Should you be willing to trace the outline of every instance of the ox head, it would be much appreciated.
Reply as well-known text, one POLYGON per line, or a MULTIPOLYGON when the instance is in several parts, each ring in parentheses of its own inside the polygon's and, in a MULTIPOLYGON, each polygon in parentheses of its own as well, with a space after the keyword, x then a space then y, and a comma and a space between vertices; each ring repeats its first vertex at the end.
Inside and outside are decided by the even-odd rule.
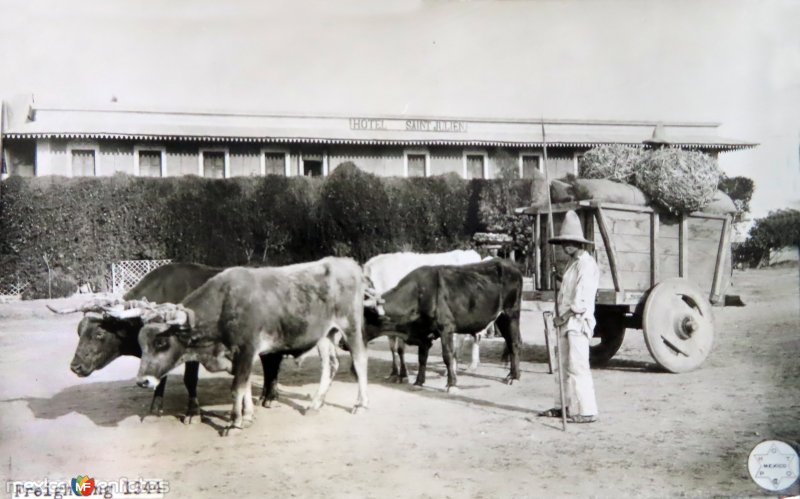
POLYGON ((384 305, 384 300, 375 288, 370 278, 364 274, 364 297, 363 304, 364 310, 363 335, 366 343, 381 335, 380 326, 386 316, 384 305))
POLYGON ((196 340, 192 334, 192 327, 194 323, 194 312, 179 305, 167 303, 157 305, 133 306, 119 312, 109 312, 115 316, 121 318, 137 317, 143 324, 138 335, 138 342, 141 352, 141 361, 136 383, 142 387, 155 389, 161 378, 180 363, 188 347, 193 346, 196 340))
POLYGON ((414 281, 404 278, 397 286, 379 295, 372 291, 369 287, 365 288, 363 334, 365 341, 369 342, 381 336, 394 336, 405 340, 408 336, 407 326, 417 322, 419 317, 418 308, 418 303, 420 299, 420 294, 414 281))
POLYGON ((101 369, 118 357, 124 355, 139 356, 138 333, 142 324, 140 320, 127 318, 120 319, 107 314, 108 310, 119 307, 121 302, 111 299, 95 299, 75 308, 57 309, 47 305, 48 309, 57 314, 67 314, 79 312, 83 312, 84 316, 79 323, 77 329, 79 341, 69 368, 81 378, 89 375, 96 370, 101 369))

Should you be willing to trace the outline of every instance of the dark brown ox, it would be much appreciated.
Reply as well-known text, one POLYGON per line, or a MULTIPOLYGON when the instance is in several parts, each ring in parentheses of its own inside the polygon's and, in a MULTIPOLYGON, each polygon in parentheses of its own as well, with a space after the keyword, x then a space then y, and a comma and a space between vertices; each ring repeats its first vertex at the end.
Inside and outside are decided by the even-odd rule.
POLYGON ((403 278, 397 286, 381 295, 383 310, 372 307, 365 307, 365 336, 368 341, 382 335, 398 335, 408 343, 419 347, 419 369, 415 385, 424 385, 428 352, 434 340, 441 337, 443 358, 448 372, 447 392, 456 391, 457 379, 454 363, 453 334, 472 334, 481 331, 494 321, 506 342, 506 347, 510 354, 510 372, 506 378, 508 384, 520 378, 519 365, 520 334, 519 321, 521 308, 522 274, 511 262, 495 259, 474 264, 458 266, 427 266, 416 269, 403 278))
MULTIPOLYGON (((107 313, 108 308, 116 306, 117 300, 92 300, 74 309, 56 310, 48 306, 53 311, 59 313, 84 312, 84 316, 77 326, 79 341, 69 368, 80 377, 85 377, 106 366, 120 356, 130 356, 141 357, 141 350, 138 340, 138 335, 142 325, 141 319, 137 317, 119 319, 107 313)), ((160 267, 148 273, 131 289, 123 296, 124 300, 147 300, 155 303, 178 302, 224 269, 189 263, 172 263, 160 267)), ((199 402, 197 398, 197 390, 199 362, 186 362, 184 374, 184 382, 189 398, 187 413, 185 421, 191 422, 193 416, 199 415, 199 402)), ((157 386, 150 408, 150 413, 161 415, 166 382, 166 376, 157 386)))
MULTIPOLYGON (((320 384, 309 409, 316 410, 321 407, 335 371, 330 354, 336 335, 341 333, 350 350, 359 386, 359 396, 353 412, 367 407, 367 354, 362 331, 364 295, 361 267, 353 259, 329 257, 316 262, 269 268, 231 268, 220 273, 188 296, 177 306, 163 306, 141 311, 145 324, 139 335, 142 357, 137 384, 146 387, 155 387, 159 379, 181 362, 198 361, 211 371, 226 370, 234 375, 232 390, 234 400, 230 427, 224 433, 244 428, 242 423, 252 421, 253 405, 250 393, 250 376, 253 362, 258 354, 299 356, 318 346, 320 350, 322 369, 320 384)), ((274 379, 278 373, 265 373, 265 378, 274 379)))

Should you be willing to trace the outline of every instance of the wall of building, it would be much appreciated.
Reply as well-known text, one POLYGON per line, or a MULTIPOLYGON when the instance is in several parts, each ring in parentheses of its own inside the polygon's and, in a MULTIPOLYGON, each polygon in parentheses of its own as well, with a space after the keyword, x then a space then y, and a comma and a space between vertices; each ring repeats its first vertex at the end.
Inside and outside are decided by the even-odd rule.
POLYGON ((166 150, 166 158, 167 172, 168 176, 175 176, 192 174, 197 175, 198 171, 199 152, 199 148, 196 144, 188 143, 176 143, 167 145, 166 150))
MULTIPOLYGON (((118 172, 134 175, 134 148, 152 147, 165 150, 167 176, 198 175, 201 149, 227 150, 229 154, 229 168, 231 176, 261 175, 263 151, 289 153, 289 175, 302 175, 302 158, 315 159, 327 159, 328 175, 341 163, 351 161, 363 170, 381 176, 404 176, 405 153, 427 153, 429 158, 429 175, 451 174, 464 175, 464 154, 485 154, 487 178, 498 178, 503 162, 517 169, 521 152, 542 155, 541 149, 496 148, 469 148, 454 146, 387 146, 284 144, 174 142, 162 143, 148 143, 129 140, 104 140, 92 141, 57 139, 40 139, 35 141, 6 142, 5 146, 15 170, 12 174, 33 175, 70 175, 72 169, 69 163, 70 150, 80 148, 92 148, 97 152, 96 169, 99 175, 112 175, 118 172)), ((576 150, 551 149, 548 160, 550 178, 559 178, 575 173, 575 156, 576 150)))
POLYGON ((117 173, 125 173, 130 175, 134 175, 134 167, 133 144, 130 142, 105 141, 99 143, 99 175, 104 176, 108 176, 117 173))
POLYGON ((261 174, 261 146, 254 144, 234 144, 229 147, 230 157, 230 176, 252 176, 261 174))

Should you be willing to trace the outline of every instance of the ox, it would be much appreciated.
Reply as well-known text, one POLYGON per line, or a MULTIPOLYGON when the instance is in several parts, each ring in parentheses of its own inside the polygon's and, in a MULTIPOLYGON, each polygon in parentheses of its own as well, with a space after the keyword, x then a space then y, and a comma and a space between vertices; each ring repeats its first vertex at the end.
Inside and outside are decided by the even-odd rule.
MULTIPOLYGON (((85 377, 102 368, 120 356, 130 356, 141 357, 141 349, 137 338, 142 325, 140 318, 117 318, 107 313, 107 308, 115 304, 114 300, 93 300, 77 308, 57 310, 47 305, 51 311, 62 314, 83 311, 84 316, 77 326, 79 341, 69 368, 80 377, 85 377)), ((124 300, 146 300, 157 303, 172 302, 179 302, 189 294, 224 269, 189 263, 171 263, 160 267, 148 273, 131 289, 122 296, 124 300)), ((197 390, 199 362, 188 362, 185 367, 184 382, 189 398, 185 422, 191 422, 193 417, 199 414, 199 402, 197 398, 197 390)), ((166 383, 166 377, 161 380, 156 388, 150 408, 151 413, 161 415, 163 410, 163 399, 166 383)))
MULTIPOLYGON (((255 268, 230 268, 213 277, 176 306, 169 304, 141 310, 126 310, 124 316, 138 315, 145 322, 139 336, 142 355, 137 384, 144 387, 155 387, 159 379, 181 362, 198 361, 211 371, 224 370, 234 375, 232 390, 234 399, 230 425, 224 433, 243 429, 243 423, 253 421, 253 405, 250 389, 250 374, 255 356, 259 354, 278 356, 289 354, 297 357, 317 346, 320 350, 323 365, 319 387, 308 410, 318 410, 322 405, 338 364, 332 365, 330 352, 337 334, 341 333, 350 350, 360 392, 353 412, 367 407, 367 353, 362 330, 364 310, 364 286, 361 268, 353 259, 329 257, 316 262, 279 267, 255 268)), ((278 374, 265 371, 265 377, 274 381, 278 374)))
POLYGON ((506 343, 506 347, 510 354, 510 372, 506 378, 508 384, 520 378, 519 367, 519 352, 521 341, 519 327, 522 287, 522 275, 514 265, 504 260, 494 259, 479 263, 460 266, 427 266, 416 269, 402 279, 396 287, 381 295, 382 306, 365 306, 365 339, 369 341, 381 335, 396 335, 408 342, 419 346, 419 370, 415 385, 424 385, 428 352, 434 339, 441 337, 443 359, 447 368, 447 392, 455 392, 457 383, 452 336, 456 334, 471 334, 481 331, 494 321, 506 343))
MULTIPOLYGON (((379 255, 370 259, 364 266, 364 275, 374 291, 379 295, 395 287, 409 272, 423 266, 438 265, 462 265, 481 262, 480 255, 473 250, 455 250, 450 252, 425 254, 406 252, 402 252, 379 255)), ((389 344, 392 355, 392 369, 388 379, 399 382, 407 382, 409 377, 404 359, 405 343, 401 338, 394 336, 389 336, 389 344)), ((473 334, 471 363, 468 369, 473 370, 477 369, 479 362, 479 348, 480 334, 473 334)))

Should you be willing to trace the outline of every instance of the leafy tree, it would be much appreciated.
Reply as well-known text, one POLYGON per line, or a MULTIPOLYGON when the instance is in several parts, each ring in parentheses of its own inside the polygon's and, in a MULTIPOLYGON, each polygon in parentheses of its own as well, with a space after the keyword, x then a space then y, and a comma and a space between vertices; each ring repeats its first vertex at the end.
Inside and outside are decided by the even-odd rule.
POLYGON ((719 182, 718 189, 726 193, 733 201, 737 209, 734 219, 735 223, 742 221, 750 209, 749 205, 754 191, 755 185, 752 179, 743 176, 729 177, 723 174, 719 182))
POLYGON ((752 266, 757 266, 762 264, 768 259, 770 250, 779 249, 789 246, 800 247, 800 211, 793 209, 784 209, 771 212, 767 217, 757 219, 749 232, 748 239, 735 250, 735 259, 746 262, 752 266))

